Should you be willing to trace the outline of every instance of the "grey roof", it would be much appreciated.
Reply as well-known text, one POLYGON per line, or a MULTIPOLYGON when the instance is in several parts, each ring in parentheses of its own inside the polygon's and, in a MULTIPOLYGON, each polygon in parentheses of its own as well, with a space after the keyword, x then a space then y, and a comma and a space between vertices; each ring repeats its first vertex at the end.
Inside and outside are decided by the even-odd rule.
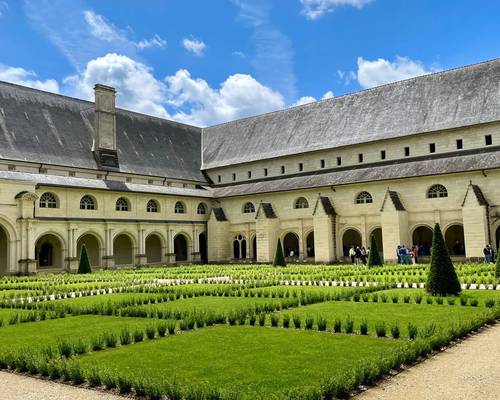
POLYGON ((277 217, 273 208, 272 204, 268 202, 261 202, 258 209, 257 210, 256 217, 260 214, 260 210, 262 210, 264 214, 265 218, 269 218, 272 219, 277 218, 277 217))
POLYGON ((228 221, 226 216, 222 208, 220 207, 215 207, 211 209, 217 221, 222 222, 228 221))
POLYGON ((223 124, 203 129, 202 151, 203 157, 202 169, 207 169, 317 150, 327 149, 367 142, 491 122, 500 120, 500 59, 419 77, 374 88, 351 94, 223 124))
POLYGON ((336 212, 332 203, 329 197, 323 196, 319 196, 314 208, 313 215, 317 214, 316 213, 317 207, 320 206, 322 207, 326 215, 328 215, 332 216, 336 215, 336 212))
POLYGON ((59 176, 55 175, 41 174, 13 171, 0 171, 0 179, 26 181, 40 186, 67 187, 72 187, 82 189, 105 190, 127 192, 148 193, 153 194, 198 197, 204 197, 209 198, 213 197, 211 189, 194 189, 169 186, 149 185, 115 181, 59 176))
POLYGON ((351 184, 366 182, 436 175, 468 171, 475 171, 500 168, 500 151, 472 154, 461 156, 447 157, 393 164, 386 164, 378 166, 367 164, 365 168, 361 168, 329 172, 322 174, 308 175, 249 183, 212 188, 215 197, 226 197, 260 193, 277 192, 290 190, 351 184))
MULTIPOLYGON (((0 81, 0 158, 82 168, 97 169, 97 165, 92 152, 94 137, 94 103, 41 91, 0 81)), ((118 153, 121 172, 184 179, 202 182, 206 181, 200 170, 201 164, 201 129, 158 118, 148 116, 124 110, 117 109, 116 118, 118 153)))
POLYGON ((398 193, 395 191, 387 190, 381 209, 381 211, 383 211, 387 200, 391 201, 395 209, 395 210, 400 211, 406 211, 406 210, 400 198, 398 193))
POLYGON ((471 183, 468 188, 464 197, 462 204, 463 207, 465 203, 470 191, 473 194, 477 201, 480 206, 487 206, 489 205, 480 187, 471 183))

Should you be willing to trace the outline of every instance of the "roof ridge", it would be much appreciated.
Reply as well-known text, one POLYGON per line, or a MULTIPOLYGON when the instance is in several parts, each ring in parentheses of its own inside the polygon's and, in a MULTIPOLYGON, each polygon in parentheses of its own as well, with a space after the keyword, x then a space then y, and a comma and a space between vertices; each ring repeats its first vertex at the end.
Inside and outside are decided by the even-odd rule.
POLYGON ((241 118, 202 128, 202 133, 207 129, 223 126, 255 118, 259 118, 278 113, 301 108, 306 108, 324 102, 333 102, 348 97, 360 95, 368 92, 399 85, 412 81, 436 76, 437 75, 447 74, 459 70, 465 70, 485 64, 491 63, 496 61, 500 61, 500 57, 487 60, 462 66, 452 68, 440 71, 430 72, 430 73, 396 81, 360 90, 353 92, 345 93, 341 95, 326 99, 322 99, 308 103, 299 105, 295 105, 261 114, 241 118))

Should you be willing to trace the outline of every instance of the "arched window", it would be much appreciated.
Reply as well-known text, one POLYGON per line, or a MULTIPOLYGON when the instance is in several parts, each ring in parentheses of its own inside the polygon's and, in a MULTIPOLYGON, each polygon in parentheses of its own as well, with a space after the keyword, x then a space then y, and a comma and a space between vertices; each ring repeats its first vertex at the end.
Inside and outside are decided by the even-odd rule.
POLYGON ((85 195, 81 198, 80 203, 80 209, 85 210, 95 210, 96 208, 96 204, 93 198, 89 195, 85 195))
POLYGON ((430 198, 439 198, 448 197, 448 193, 446 188, 443 185, 439 184, 435 184, 428 189, 427 193, 427 197, 430 198))
POLYGON ((116 205, 115 207, 116 211, 129 211, 129 204, 127 200, 125 198, 121 197, 116 201, 116 205))
POLYGON ((183 203, 181 202, 176 202, 174 209, 175 214, 184 214, 185 212, 185 207, 183 203))
POLYGON ((197 214, 200 215, 205 215, 207 211, 207 208, 205 204, 200 202, 197 208, 197 214))
POLYGON ((303 197, 300 197, 295 201, 294 206, 295 209, 302 209, 309 208, 309 205, 307 199, 303 197))
POLYGON ((148 201, 147 206, 147 212, 154 213, 160 212, 159 211, 159 206, 157 202, 154 200, 152 199, 148 201))
POLYGON ((243 213, 254 213, 255 211, 255 207, 253 203, 249 202, 247 202, 246 204, 245 202, 243 209, 243 213))
POLYGON ((364 204, 373 203, 373 199, 370 193, 365 191, 364 191, 360 193, 359 193, 356 198, 356 204, 364 204))
POLYGON ((58 204, 56 196, 52 193, 46 192, 41 195, 39 203, 39 207, 42 208, 58 208, 58 204))

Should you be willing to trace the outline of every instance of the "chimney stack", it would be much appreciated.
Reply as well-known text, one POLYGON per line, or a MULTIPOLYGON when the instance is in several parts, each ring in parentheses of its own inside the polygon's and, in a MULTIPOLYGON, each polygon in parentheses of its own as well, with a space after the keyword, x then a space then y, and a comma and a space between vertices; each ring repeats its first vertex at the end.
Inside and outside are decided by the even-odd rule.
POLYGON ((116 128, 115 105, 116 92, 114 88, 100 84, 96 84, 94 88, 95 98, 95 127, 96 137, 94 155, 98 164, 99 168, 107 170, 119 170, 116 137, 116 128))

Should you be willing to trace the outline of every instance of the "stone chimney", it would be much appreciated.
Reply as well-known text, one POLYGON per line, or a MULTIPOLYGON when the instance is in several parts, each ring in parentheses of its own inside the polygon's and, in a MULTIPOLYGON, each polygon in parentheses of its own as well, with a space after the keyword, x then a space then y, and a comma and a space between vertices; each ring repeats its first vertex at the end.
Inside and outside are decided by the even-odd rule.
POLYGON ((118 170, 119 166, 117 150, 116 135, 116 128, 115 105, 116 92, 114 88, 100 84, 96 84, 94 88, 95 98, 95 129, 96 135, 94 155, 98 164, 99 168, 107 170, 118 170))

